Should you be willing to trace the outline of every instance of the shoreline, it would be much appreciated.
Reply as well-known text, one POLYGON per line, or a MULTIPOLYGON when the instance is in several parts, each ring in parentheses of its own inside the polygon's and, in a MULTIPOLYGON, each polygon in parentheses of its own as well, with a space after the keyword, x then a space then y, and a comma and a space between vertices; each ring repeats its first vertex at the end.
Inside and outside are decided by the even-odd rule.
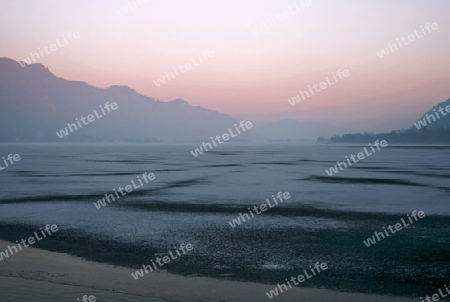
MULTIPOLYGON (((353 224, 351 228, 343 230, 339 228, 328 228, 321 230, 300 228, 298 233, 288 229, 274 230, 268 228, 263 247, 259 237, 250 229, 243 228, 235 229, 234 237, 254 239, 245 243, 265 253, 276 253, 280 242, 277 238, 283 238, 283 242, 288 243, 291 250, 300 252, 304 259, 319 260, 331 264, 326 274, 321 274, 310 280, 301 284, 302 288, 319 289, 345 293, 357 293, 395 297, 414 298, 425 295, 446 282, 448 278, 419 278, 419 276, 434 275, 438 272, 448 276, 448 268, 440 264, 447 261, 445 257, 449 248, 444 244, 449 223, 447 218, 436 216, 418 225, 414 232, 406 232, 368 249, 362 242, 379 227, 392 222, 398 215, 366 214, 348 212, 339 214, 331 211, 307 212, 302 211, 295 215, 335 219, 353 224), (403 250, 401 259, 390 253, 393 250, 403 250), (429 238, 431 232, 437 234, 429 238), (352 259, 351 264, 345 259, 352 259), (341 255, 347 255, 343 260, 341 255), (396 268, 392 269, 393 262, 396 268)), ((300 260, 296 252, 292 252, 290 257, 295 263, 288 267, 265 267, 251 260, 258 254, 252 253, 248 254, 234 249, 241 242, 229 238, 228 226, 224 229, 218 229, 209 234, 189 234, 185 237, 196 244, 195 252, 184 256, 183 261, 174 261, 164 269, 169 273, 187 278, 196 277, 204 277, 219 281, 228 281, 256 283, 270 286, 282 282, 287 277, 296 275, 311 263, 300 260), (208 253, 215 248, 207 244, 222 243, 227 244, 218 251, 232 253, 230 257, 220 258, 208 253), (237 254, 240 261, 233 260, 237 254), (220 237, 219 242, 212 237, 220 237)), ((131 244, 125 241, 100 236, 71 228, 62 228, 55 236, 39 242, 33 247, 97 263, 125 268, 129 271, 128 278, 145 264, 150 264, 149 259, 167 251, 161 244, 131 244)), ((2 223, 0 227, 0 240, 12 242, 18 238, 31 234, 39 225, 30 224, 2 223)), ((270 264, 268 257, 262 254, 260 258, 270 264)))
MULTIPOLYGON (((161 271, 153 272, 138 280, 133 280, 131 275, 132 269, 88 261, 65 254, 47 251, 31 247, 26 249, 20 254, 12 256, 0 262, 0 288, 9 301, 22 301, 26 298, 32 297, 35 302, 44 301, 48 302, 59 301, 64 298, 75 301, 84 295, 95 295, 98 301, 150 301, 157 302, 184 301, 188 302, 201 301, 225 301, 246 302, 256 299, 260 301, 269 300, 265 293, 277 285, 221 280, 204 277, 189 277, 171 274, 161 271)), ((316 301, 331 302, 355 302, 359 301, 380 302, 405 302, 414 300, 408 298, 352 293, 344 293, 322 289, 294 287, 276 297, 277 301, 292 301, 299 298, 316 301)), ((5 241, 0 241, 0 250, 13 243, 5 241)))

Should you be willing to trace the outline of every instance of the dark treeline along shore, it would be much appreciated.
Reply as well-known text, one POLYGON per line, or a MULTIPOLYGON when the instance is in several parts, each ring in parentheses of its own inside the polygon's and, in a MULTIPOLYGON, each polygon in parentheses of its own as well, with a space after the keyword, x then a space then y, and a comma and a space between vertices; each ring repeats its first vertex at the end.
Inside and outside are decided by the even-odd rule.
MULTIPOLYGON (((332 136, 329 141, 335 143, 366 143, 373 142, 376 140, 385 140, 390 143, 398 143, 402 144, 413 143, 423 143, 446 144, 450 144, 450 126, 445 127, 441 126, 440 127, 428 128, 426 127, 419 130, 413 128, 406 130, 394 130, 389 133, 381 133, 377 134, 371 133, 361 133, 337 135, 332 136)), ((325 138, 322 137, 318 138, 318 142, 326 142, 325 138)))

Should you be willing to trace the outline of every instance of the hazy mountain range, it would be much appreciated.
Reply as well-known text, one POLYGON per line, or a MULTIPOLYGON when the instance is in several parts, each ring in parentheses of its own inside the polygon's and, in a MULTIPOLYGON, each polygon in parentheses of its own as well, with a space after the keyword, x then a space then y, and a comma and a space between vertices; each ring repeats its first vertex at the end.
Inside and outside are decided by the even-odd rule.
MULTIPOLYGON (((242 120, 197 106, 193 106, 183 100, 179 99, 168 102, 162 102, 140 94, 127 86, 112 86, 108 88, 97 88, 83 82, 65 80, 56 76, 41 64, 33 64, 23 67, 16 61, 6 58, 0 58, 0 141, 163 141, 167 142, 176 141, 184 142, 201 141, 210 141, 210 136, 221 135, 242 120), (119 108, 60 139, 56 133, 65 128, 68 123, 76 123, 76 118, 86 117, 96 109, 100 113, 99 106, 104 106, 106 102, 116 102, 119 108)), ((333 134, 343 134, 352 130, 334 125, 315 123, 301 123, 293 119, 289 119, 254 128, 235 138, 236 141, 313 141, 319 136, 329 137, 333 134)))
POLYGON ((119 86, 112 86, 106 89, 93 87, 84 82, 70 81, 57 77, 41 64, 32 64, 22 68, 17 61, 4 58, 0 58, 0 140, 5 141, 17 140, 34 141, 120 140, 181 141, 193 141, 207 139, 214 134, 222 134, 236 123, 235 119, 223 114, 200 107, 189 105, 185 100, 176 100, 169 102, 161 102, 149 97, 144 96, 129 87, 119 86), (66 127, 68 123, 75 123, 75 118, 86 117, 96 109, 100 113, 99 106, 103 106, 107 102, 114 102, 118 103, 118 109, 75 131, 62 139, 58 138, 56 132, 66 127))
POLYGON ((450 112, 446 111, 447 106, 450 111, 450 98, 444 102, 440 103, 432 108, 419 119, 412 128, 420 129, 425 126, 428 128, 430 128, 450 126, 450 112), (444 112, 443 114, 440 112, 444 112))
POLYGON ((391 143, 396 143, 401 144, 405 143, 436 144, 450 144, 450 99, 435 106, 421 117, 413 126, 407 129, 393 130, 387 133, 380 133, 376 134, 372 133, 349 133, 341 135, 334 134, 329 141, 323 137, 318 137, 318 142, 355 143, 363 143, 372 142, 376 140, 385 140, 391 143))

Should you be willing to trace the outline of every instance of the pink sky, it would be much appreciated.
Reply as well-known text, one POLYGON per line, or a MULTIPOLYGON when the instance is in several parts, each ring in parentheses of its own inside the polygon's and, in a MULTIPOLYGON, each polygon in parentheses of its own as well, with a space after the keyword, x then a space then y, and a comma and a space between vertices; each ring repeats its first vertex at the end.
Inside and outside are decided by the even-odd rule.
POLYGON ((302 1, 231 0, 227 1, 193 0, 144 1, 135 9, 121 16, 115 11, 133 1, 109 0, 90 1, 28 0, 5 0, 0 3, 2 25, 0 29, 0 56, 21 60, 44 46, 48 46, 71 30, 80 32, 79 39, 37 61, 45 65, 57 76, 72 80, 85 81, 94 86, 127 85, 148 96, 164 101, 182 98, 195 105, 251 120, 256 124, 260 124, 285 118, 345 125, 376 131, 408 127, 425 111, 436 104, 450 98, 450 42, 448 13, 450 9, 450 1, 387 0, 375 1, 347 0, 311 0, 311 5, 256 34, 251 31, 270 17, 287 10, 302 1), (349 77, 294 106, 287 101, 314 83, 320 83, 338 69, 349 69, 349 77), (412 34, 428 22, 436 22, 440 28, 382 59, 376 53, 398 38, 412 34), (153 81, 180 64, 185 64, 204 50, 213 50, 216 56, 159 87, 153 81))

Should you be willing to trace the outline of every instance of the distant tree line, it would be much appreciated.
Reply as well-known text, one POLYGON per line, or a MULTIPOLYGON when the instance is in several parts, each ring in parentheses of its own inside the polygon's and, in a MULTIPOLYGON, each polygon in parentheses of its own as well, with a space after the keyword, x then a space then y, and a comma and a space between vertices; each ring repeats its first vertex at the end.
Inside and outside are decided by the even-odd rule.
POLYGON ((411 128, 406 130, 394 130, 388 133, 381 133, 377 134, 365 132, 364 134, 360 133, 353 134, 333 135, 328 141, 324 137, 320 137, 316 140, 319 142, 326 142, 326 141, 338 143, 368 143, 377 140, 385 140, 389 143, 450 143, 450 127, 446 126, 441 126, 430 128, 425 127, 420 129, 411 128))

